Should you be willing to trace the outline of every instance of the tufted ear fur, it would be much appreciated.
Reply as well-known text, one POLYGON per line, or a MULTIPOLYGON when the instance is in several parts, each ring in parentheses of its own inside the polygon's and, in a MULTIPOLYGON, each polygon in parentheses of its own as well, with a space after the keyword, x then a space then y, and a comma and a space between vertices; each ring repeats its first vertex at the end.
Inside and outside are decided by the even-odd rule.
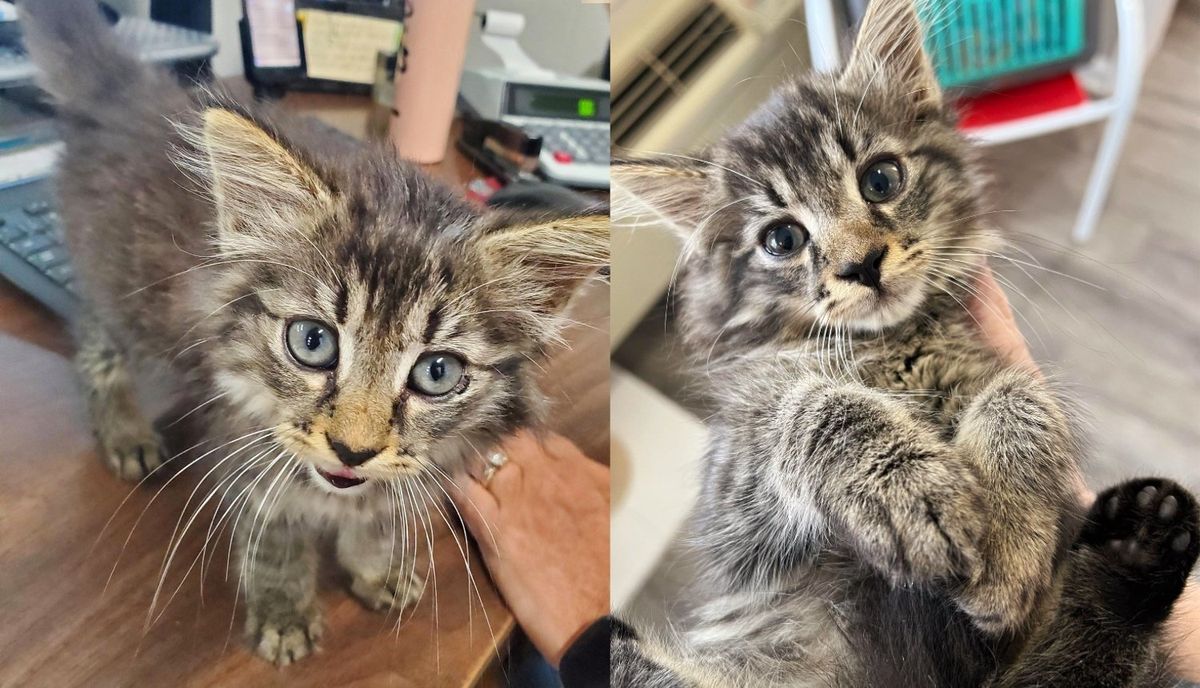
POLYGON ((942 106, 942 94, 934 69, 924 48, 924 34, 918 11, 918 4, 923 0, 871 0, 862 21, 851 57, 842 77, 889 89, 894 92, 908 94, 916 106, 942 106))
POLYGON ((551 219, 518 219, 500 211, 484 219, 485 231, 479 243, 479 249, 488 273, 493 276, 501 291, 517 305, 538 317, 555 316, 561 313, 575 292, 585 280, 607 272, 610 242, 608 208, 600 207, 585 215, 551 219))
POLYGON ((211 108, 204 111, 198 142, 207 158, 206 165, 218 210, 220 244, 226 249, 243 248, 281 231, 303 231, 332 206, 332 195, 328 187, 311 168, 264 129, 244 116, 222 108, 211 108))
POLYGON ((678 156, 660 156, 633 160, 613 160, 610 170, 613 201, 613 216, 625 222, 636 223, 666 224, 685 240, 693 234, 706 215, 705 197, 710 191, 712 166, 702 161, 678 156))

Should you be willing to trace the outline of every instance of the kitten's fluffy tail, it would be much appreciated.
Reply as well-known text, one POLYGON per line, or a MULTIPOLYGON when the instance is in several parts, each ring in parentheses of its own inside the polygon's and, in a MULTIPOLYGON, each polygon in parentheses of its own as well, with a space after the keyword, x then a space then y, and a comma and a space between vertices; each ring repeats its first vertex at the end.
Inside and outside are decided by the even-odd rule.
POLYGON ((94 0, 25 0, 18 5, 25 47, 39 70, 38 82, 61 106, 85 111, 111 102, 132 91, 131 87, 145 80, 147 69, 132 55, 120 46, 114 33, 94 0))

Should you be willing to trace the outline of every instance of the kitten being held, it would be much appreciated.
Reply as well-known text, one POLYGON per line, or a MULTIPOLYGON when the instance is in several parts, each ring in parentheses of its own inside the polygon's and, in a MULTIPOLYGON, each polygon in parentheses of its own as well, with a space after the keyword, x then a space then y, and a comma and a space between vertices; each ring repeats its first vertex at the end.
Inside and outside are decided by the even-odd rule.
POLYGON ((562 219, 479 212, 384 149, 352 143, 261 108, 237 105, 184 91, 168 73, 145 67, 119 47, 92 0, 21 2, 26 43, 44 85, 57 101, 65 146, 57 181, 69 246, 87 303, 78 334, 78 366, 102 454, 115 473, 135 482, 161 466, 164 455, 160 438, 139 409, 132 387, 137 363, 165 362, 178 389, 207 430, 198 453, 213 455, 240 512, 231 526, 238 548, 248 636, 262 657, 284 665, 312 652, 322 630, 317 602, 315 538, 323 530, 336 531, 337 559, 349 574, 352 592, 370 608, 399 610, 417 599, 425 585, 415 565, 417 533, 398 535, 420 502, 442 497, 439 482, 461 470, 466 456, 520 427, 537 423, 543 403, 530 371, 564 324, 563 311, 576 288, 608 262, 607 214, 562 219))
POLYGON ((699 158, 670 156, 617 163, 613 171, 617 215, 664 220, 683 236, 680 321, 689 350, 699 352, 713 408, 701 494, 690 530, 705 579, 693 624, 680 637, 658 641, 621 633, 614 641, 614 686, 1155 686, 1169 680, 1160 629, 1200 549, 1196 501, 1184 489, 1161 479, 1128 483, 1101 495, 1084 526, 1074 489, 1081 449, 1066 401, 1043 377, 1006 361, 981 340, 966 306, 983 261, 998 248, 981 206, 982 176, 942 97, 923 46, 916 10, 908 0, 872 0, 848 65, 840 75, 809 75, 791 82, 699 158))

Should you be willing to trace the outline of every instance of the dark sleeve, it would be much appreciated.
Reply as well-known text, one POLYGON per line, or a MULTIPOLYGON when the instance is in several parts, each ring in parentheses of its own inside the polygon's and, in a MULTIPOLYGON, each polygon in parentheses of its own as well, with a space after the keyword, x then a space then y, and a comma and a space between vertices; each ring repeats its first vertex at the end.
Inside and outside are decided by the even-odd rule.
POLYGON ((609 617, 602 617, 583 631, 566 651, 559 664, 559 673, 564 688, 608 688, 609 684, 611 632, 613 620, 609 617))

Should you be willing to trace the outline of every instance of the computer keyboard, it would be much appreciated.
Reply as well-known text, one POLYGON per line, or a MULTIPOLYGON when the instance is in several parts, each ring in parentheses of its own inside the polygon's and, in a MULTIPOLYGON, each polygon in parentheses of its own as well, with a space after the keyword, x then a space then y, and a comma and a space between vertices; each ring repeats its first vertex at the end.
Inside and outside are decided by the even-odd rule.
MULTIPOLYGON (((211 35, 137 17, 123 17, 112 27, 118 42, 147 62, 165 63, 209 57, 217 51, 217 43, 211 35)), ((0 86, 32 80, 36 70, 21 45, 0 45, 0 86)))
POLYGON ((49 180, 43 179, 12 187, 0 189, 0 273, 65 317, 73 316, 78 302, 73 273, 63 238, 61 219, 54 204, 49 180))
MULTIPOLYGON (((0 104, 0 210, 0 275, 69 320, 78 308, 78 297, 49 178, 62 145, 43 132, 38 117, 49 125, 49 114, 31 115, 28 110, 0 104)), ((119 42, 145 62, 166 63, 209 57, 216 52, 217 42, 209 35, 135 17, 123 17, 112 27, 119 42)), ((8 101, 27 86, 36 72, 20 43, 0 43, 0 100, 8 101)))

